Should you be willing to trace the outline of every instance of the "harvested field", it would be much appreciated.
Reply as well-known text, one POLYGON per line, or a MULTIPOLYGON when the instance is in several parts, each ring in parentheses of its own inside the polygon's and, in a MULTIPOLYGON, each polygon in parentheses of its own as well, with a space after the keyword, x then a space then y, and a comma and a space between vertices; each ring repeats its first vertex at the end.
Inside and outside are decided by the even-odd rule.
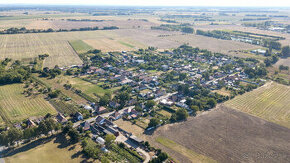
POLYGON ((145 29, 139 30, 141 29, 125 29, 121 30, 115 30, 114 32, 120 36, 130 38, 139 42, 145 45, 150 46, 157 47, 160 49, 166 49, 175 48, 181 45, 182 43, 177 42, 174 40, 170 40, 166 38, 168 37, 159 37, 157 36, 161 36, 178 35, 182 33, 178 32, 174 32, 157 30, 145 29))
MULTIPOLYGON (((140 20, 136 20, 132 19, 133 20, 105 20, 100 22, 82 21, 74 21, 58 20, 48 21, 52 24, 51 27, 55 29, 71 29, 75 28, 94 27, 98 26, 101 30, 103 27, 110 26, 116 26, 120 28, 120 29, 137 28, 145 29, 149 29, 157 24, 153 23, 140 20)), ((101 19, 95 18, 91 19, 94 20, 99 20, 101 19)))
POLYGON ((44 100, 43 96, 39 95, 35 97, 25 97, 22 93, 24 89, 22 84, 14 84, 10 85, 0 86, 0 115, 4 122, 8 123, 11 122, 21 121, 27 118, 34 116, 43 116, 47 114, 47 113, 56 114, 56 110, 45 100, 44 100))
MULTIPOLYGON (((257 46, 245 43, 228 40, 221 40, 219 39, 202 36, 198 35, 188 34, 186 35, 177 35, 166 37, 165 38, 170 40, 175 41, 181 44, 187 43, 192 46, 194 47, 198 47, 202 49, 207 49, 211 51, 216 52, 233 55, 236 56, 236 55, 242 57, 243 55, 244 54, 234 53, 233 53, 229 51, 242 50, 247 50, 260 48, 257 46)), ((247 57, 249 56, 244 56, 247 57)))
POLYGON ((185 153, 176 149, 176 146, 169 147, 163 143, 158 143, 158 139, 163 138, 169 141, 178 144, 183 148, 208 157, 219 162, 261 162, 265 163, 282 162, 288 162, 290 158, 290 144, 289 140, 290 134, 290 129, 278 125, 249 115, 221 105, 215 109, 201 114, 194 118, 190 118, 185 122, 165 126, 158 128, 150 138, 150 142, 167 152, 181 162, 192 162, 190 156, 186 155, 191 152, 185 153))
POLYGON ((133 40, 134 39, 124 38, 103 38, 101 39, 93 39, 83 40, 85 43, 92 47, 96 49, 100 49, 105 52, 116 51, 125 51, 136 50, 140 48, 146 48, 146 46, 133 40))
POLYGON ((272 82, 270 82, 261 87, 257 89, 239 96, 238 96, 231 100, 226 102, 226 105, 233 108, 250 114, 261 118, 278 124, 286 127, 290 128, 290 91, 290 87, 272 82))
POLYGON ((290 58, 289 57, 287 58, 283 58, 278 60, 278 62, 273 66, 278 67, 281 65, 288 66, 290 67, 290 58))

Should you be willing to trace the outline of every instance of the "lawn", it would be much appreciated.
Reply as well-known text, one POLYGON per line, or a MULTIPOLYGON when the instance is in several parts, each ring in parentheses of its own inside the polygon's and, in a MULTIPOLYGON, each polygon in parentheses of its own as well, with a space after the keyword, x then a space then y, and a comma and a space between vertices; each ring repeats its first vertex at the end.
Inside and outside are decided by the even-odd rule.
POLYGON ((24 152, 17 152, 17 153, 10 156, 4 158, 5 162, 8 163, 40 163, 38 162, 45 163, 65 163, 63 162, 78 163, 84 161, 86 161, 82 156, 80 152, 81 148, 79 144, 73 145, 68 144, 65 139, 60 136, 57 136, 57 137, 45 143, 41 143, 41 144, 33 148, 27 148, 29 149, 22 151, 24 152))
POLYGON ((171 149, 181 154, 189 159, 193 162, 207 162, 207 163, 211 162, 215 162, 217 161, 213 160, 212 159, 197 153, 169 139, 161 136, 160 136, 155 139, 158 143, 159 143, 166 147, 171 149))
POLYGON ((226 102, 225 104, 233 108, 250 114, 261 118, 278 124, 286 127, 290 128, 290 111, 289 113, 290 107, 290 87, 272 82, 270 82, 261 87, 257 89, 239 96, 238 96, 231 100, 226 102))
POLYGON ((40 95, 29 97, 25 97, 22 93, 24 89, 22 84, 14 84, 10 85, 0 86, 0 115, 4 122, 12 122, 21 121, 27 118, 34 116, 43 116, 47 114, 47 113, 56 114, 56 110, 44 99, 42 95, 40 95))
POLYGON ((84 53, 90 50, 95 49, 81 40, 74 40, 76 41, 71 41, 69 42, 70 44, 73 48, 78 54, 84 53))

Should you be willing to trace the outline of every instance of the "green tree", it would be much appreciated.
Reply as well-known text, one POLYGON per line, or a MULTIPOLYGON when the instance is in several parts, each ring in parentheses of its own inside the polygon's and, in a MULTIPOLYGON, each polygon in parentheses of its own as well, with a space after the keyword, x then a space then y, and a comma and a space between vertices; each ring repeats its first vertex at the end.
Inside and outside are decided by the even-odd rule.
POLYGON ((211 98, 210 97, 207 101, 207 104, 212 108, 216 106, 217 102, 215 99, 211 98))
POLYGON ((286 46, 282 47, 282 52, 281 53, 283 57, 290 57, 290 47, 289 46, 286 46))
POLYGON ((105 137, 105 142, 106 146, 109 146, 115 141, 116 137, 115 136, 111 134, 107 134, 105 137))
POLYGON ((159 119, 155 118, 151 118, 149 124, 148 123, 148 128, 152 127, 156 127, 159 123, 159 119))
POLYGON ((182 108, 181 108, 177 110, 176 113, 176 117, 178 121, 182 120, 186 120, 188 116, 188 113, 186 109, 182 108))
POLYGON ((145 105, 146 107, 151 109, 152 108, 156 105, 155 101, 153 100, 148 100, 145 105))

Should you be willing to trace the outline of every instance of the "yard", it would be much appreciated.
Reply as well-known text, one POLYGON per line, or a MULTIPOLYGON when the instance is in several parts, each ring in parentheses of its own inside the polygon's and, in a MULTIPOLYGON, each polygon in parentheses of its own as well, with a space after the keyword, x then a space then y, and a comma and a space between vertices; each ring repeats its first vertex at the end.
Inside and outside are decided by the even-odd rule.
MULTIPOLYGON (((94 161, 92 160, 86 160, 86 159, 82 157, 81 150, 82 150, 80 145, 79 144, 73 145, 68 144, 66 139, 65 139, 61 136, 57 136, 57 137, 52 139, 48 139, 46 142, 42 142, 34 146, 33 142, 21 148, 23 148, 20 152, 16 152, 7 157, 4 158, 5 162, 8 163, 19 163, 17 162, 26 163, 40 163, 38 162, 47 163, 64 163, 62 162, 78 163, 84 161, 94 161), (33 146, 33 148, 28 146, 31 145, 33 146)), ((37 143, 36 141, 35 144, 37 143)))

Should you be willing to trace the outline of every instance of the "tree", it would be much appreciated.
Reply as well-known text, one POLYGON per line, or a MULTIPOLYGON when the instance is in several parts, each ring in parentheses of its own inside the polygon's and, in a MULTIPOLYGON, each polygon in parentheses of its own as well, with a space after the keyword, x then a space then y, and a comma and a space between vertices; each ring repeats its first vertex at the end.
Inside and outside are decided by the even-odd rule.
POLYGON ((8 138, 8 141, 10 145, 14 144, 15 142, 21 139, 23 134, 21 130, 13 127, 9 129, 8 132, 8 136, 7 134, 8 138))
POLYGON ((195 105, 191 105, 190 108, 193 112, 195 114, 198 110, 199 112, 199 107, 195 105))
POLYGON ((179 76, 179 80, 182 81, 185 79, 186 79, 187 75, 186 73, 180 73, 179 76))
POLYGON ((217 102, 214 98, 210 98, 207 100, 207 104, 212 108, 216 106, 217 102))
POLYGON ((289 46, 286 46, 282 47, 282 52, 281 53, 283 57, 290 57, 290 47, 289 46))
POLYGON ((181 28, 181 31, 185 33, 193 33, 194 31, 194 29, 190 27, 185 27, 181 28))
POLYGON ((152 127, 156 127, 159 123, 159 120, 157 118, 154 118, 150 119, 150 121, 148 125, 148 128, 152 127))
POLYGON ((102 106, 107 106, 110 100, 109 97, 104 95, 104 96, 101 97, 99 101, 99 105, 102 106))
POLYGON ((181 108, 177 110, 176 113, 176 117, 178 121, 182 120, 186 120, 188 116, 188 113, 186 109, 182 108, 181 108))
POLYGON ((68 132, 68 136, 70 137, 71 141, 71 142, 75 143, 79 141, 81 137, 80 136, 79 132, 74 128, 71 128, 68 132))
POLYGON ((115 141, 116 137, 115 136, 111 134, 107 134, 105 138, 105 142, 106 146, 109 146, 115 141))
POLYGON ((146 104, 145 105, 146 107, 151 109, 152 108, 156 105, 155 101, 153 100, 148 100, 146 104))

